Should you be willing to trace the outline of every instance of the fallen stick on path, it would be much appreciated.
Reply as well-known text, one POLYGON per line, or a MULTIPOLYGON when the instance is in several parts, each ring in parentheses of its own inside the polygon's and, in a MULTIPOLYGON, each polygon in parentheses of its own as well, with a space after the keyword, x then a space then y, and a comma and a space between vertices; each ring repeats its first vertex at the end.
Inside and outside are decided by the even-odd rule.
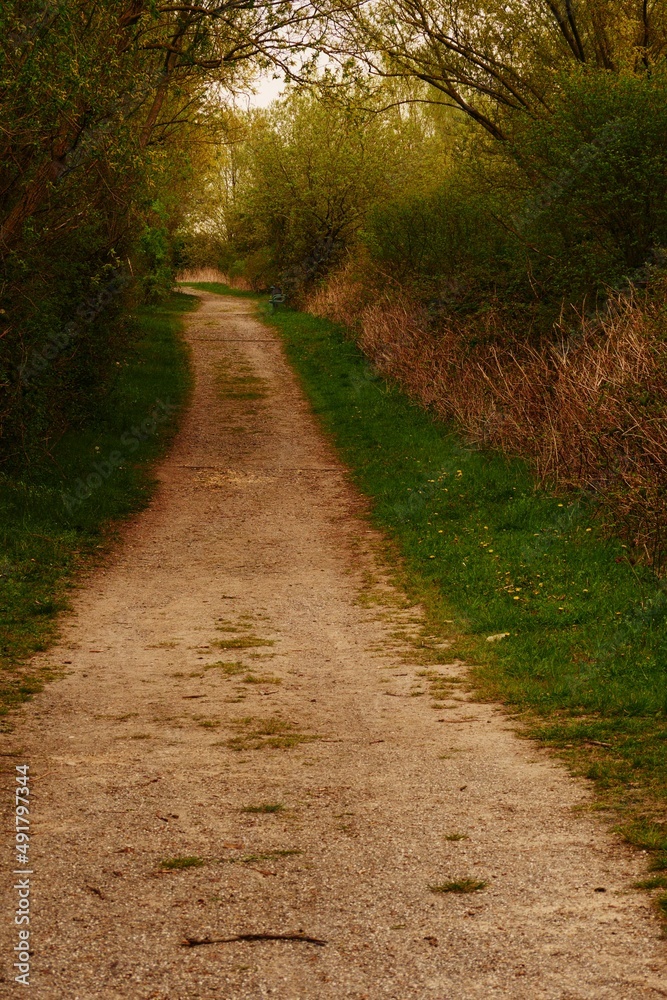
POLYGON ((181 942, 183 947, 194 947, 204 945, 250 941, 296 941, 314 944, 320 946, 326 945, 327 941, 309 936, 302 933, 284 934, 258 933, 247 933, 225 938, 214 939, 210 938, 198 938, 186 936, 184 940, 181 942))

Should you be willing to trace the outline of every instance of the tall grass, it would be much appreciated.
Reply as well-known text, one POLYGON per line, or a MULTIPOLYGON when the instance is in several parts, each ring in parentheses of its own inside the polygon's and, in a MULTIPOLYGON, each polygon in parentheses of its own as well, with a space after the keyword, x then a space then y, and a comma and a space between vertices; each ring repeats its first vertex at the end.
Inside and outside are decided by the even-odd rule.
POLYGON ((664 287, 653 288, 650 296, 633 292, 611 296, 604 313, 593 318, 581 315, 577 330, 558 328, 554 338, 537 342, 518 337, 502 314, 491 307, 472 318, 435 320, 426 307, 402 292, 375 292, 349 270, 340 272, 307 301, 309 311, 345 324, 355 332, 360 347, 379 369, 440 418, 455 420, 470 441, 530 459, 541 481, 593 492, 612 523, 647 564, 662 570, 667 559, 667 342, 665 338, 664 287))
POLYGON ((250 282, 243 277, 234 275, 230 276, 216 267, 207 267, 184 269, 175 276, 178 283, 190 285, 211 284, 223 284, 230 288, 242 291, 252 291, 250 282))

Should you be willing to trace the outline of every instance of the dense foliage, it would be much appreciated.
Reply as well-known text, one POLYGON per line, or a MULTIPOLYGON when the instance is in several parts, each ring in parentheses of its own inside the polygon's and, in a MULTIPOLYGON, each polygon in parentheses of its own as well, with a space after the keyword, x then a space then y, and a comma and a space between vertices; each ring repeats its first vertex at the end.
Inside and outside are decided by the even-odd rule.
POLYGON ((207 141, 224 131, 224 92, 240 84, 256 64, 281 62, 297 49, 307 9, 288 2, 173 4, 130 0, 6 0, 0 15, 0 458, 17 461, 48 450, 63 431, 96 407, 111 383, 128 329, 123 317, 128 298, 140 294, 151 301, 169 288, 173 273, 172 233, 179 224, 207 141))
MULTIPOLYGON (((558 79, 548 113, 523 115, 506 124, 507 139, 493 141, 450 110, 416 103, 378 113, 394 94, 382 88, 367 101, 357 90, 347 103, 295 94, 247 122, 245 137, 233 154, 240 165, 219 228, 217 264, 257 285, 279 282, 291 288, 310 286, 350 253, 362 252, 370 266, 425 299, 455 310, 483 309, 500 298, 513 313, 517 308, 525 314, 524 328, 545 333, 566 305, 604 301, 609 288, 643 280, 662 260, 661 249, 667 242, 667 74, 658 66, 651 73, 577 68, 558 79)), ((403 99, 414 100, 415 89, 403 99)))

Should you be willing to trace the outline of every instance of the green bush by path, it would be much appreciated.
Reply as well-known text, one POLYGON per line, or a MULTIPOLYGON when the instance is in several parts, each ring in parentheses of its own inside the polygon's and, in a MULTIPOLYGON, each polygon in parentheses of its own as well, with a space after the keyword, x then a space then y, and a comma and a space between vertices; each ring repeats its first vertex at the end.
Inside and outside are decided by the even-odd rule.
MULTIPOLYGON (((579 341, 582 317, 609 303, 610 292, 655 283, 665 273, 667 236, 667 148, 663 140, 667 123, 667 74, 661 69, 647 75, 585 70, 564 75, 548 115, 521 118, 514 123, 510 140, 490 158, 481 144, 470 148, 444 171, 436 187, 423 193, 405 190, 394 200, 373 205, 360 238, 386 282, 387 276, 463 332, 474 342, 488 339, 501 344, 529 340, 572 338, 572 347, 579 341)), ((357 270, 371 288, 378 280, 368 262, 357 270)))
POLYGON ((38 688, 44 677, 20 665, 23 658, 47 647, 56 635, 56 613, 67 606, 67 591, 85 558, 106 547, 110 525, 136 511, 148 501, 154 484, 150 469, 171 438, 189 386, 187 352, 179 334, 182 314, 198 305, 194 297, 175 292, 164 304, 140 308, 136 317, 136 340, 130 353, 125 355, 114 390, 98 404, 96 417, 85 428, 67 433, 52 452, 52 461, 28 466, 23 476, 0 476, 0 711, 5 711, 38 688))
POLYGON ((375 374, 357 348, 331 322, 285 309, 265 317, 280 329, 288 354, 326 430, 330 433, 361 490, 372 499, 374 522, 396 541, 404 559, 405 580, 413 596, 423 601, 435 625, 452 618, 460 635, 456 652, 476 664, 472 677, 480 695, 500 699, 519 710, 531 735, 558 749, 576 772, 595 780, 601 803, 619 810, 627 838, 651 851, 656 868, 667 864, 667 827, 663 821, 667 790, 667 602, 663 587, 649 570, 631 565, 621 542, 603 537, 586 499, 552 496, 536 487, 524 463, 472 448, 375 374), (505 632, 504 639, 486 641, 505 632))

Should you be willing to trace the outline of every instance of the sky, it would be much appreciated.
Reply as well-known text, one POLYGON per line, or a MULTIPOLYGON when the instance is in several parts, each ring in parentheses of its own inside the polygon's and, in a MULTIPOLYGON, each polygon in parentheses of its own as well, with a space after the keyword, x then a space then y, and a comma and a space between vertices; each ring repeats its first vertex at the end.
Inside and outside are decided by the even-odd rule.
POLYGON ((247 96, 250 108, 265 108, 274 100, 278 98, 285 86, 284 78, 274 79, 271 75, 267 74, 260 77, 255 85, 256 89, 256 94, 247 96))

